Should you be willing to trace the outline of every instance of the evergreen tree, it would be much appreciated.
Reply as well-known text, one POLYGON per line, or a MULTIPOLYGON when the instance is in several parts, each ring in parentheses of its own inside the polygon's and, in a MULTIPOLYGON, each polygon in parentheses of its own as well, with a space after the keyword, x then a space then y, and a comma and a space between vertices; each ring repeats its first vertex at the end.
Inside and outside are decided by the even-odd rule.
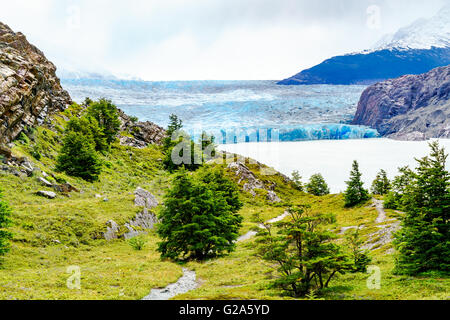
POLYGON ((89 115, 85 115, 80 118, 73 118, 67 123, 66 130, 68 132, 72 131, 77 132, 85 136, 87 136, 93 139, 95 144, 95 149, 100 152, 104 152, 108 151, 110 146, 107 141, 104 133, 97 120, 89 115))
POLYGON ((120 121, 117 107, 109 100, 105 99, 101 99, 97 102, 91 102, 88 108, 87 113, 88 116, 96 119, 102 131, 108 145, 114 142, 116 137, 120 130, 121 123, 120 121))
POLYGON ((402 218, 402 229, 397 233, 394 243, 398 252, 396 264, 396 273, 414 275, 422 272, 435 271, 450 272, 450 232, 449 228, 450 210, 450 175, 446 168, 446 161, 448 156, 436 141, 430 144, 431 151, 430 155, 421 159, 417 159, 418 165, 412 181, 406 188, 401 200, 406 215, 402 218))
POLYGON ((363 187, 363 183, 361 179, 362 175, 359 170, 359 165, 357 161, 353 162, 352 170, 350 174, 350 180, 346 182, 347 186, 348 186, 346 191, 344 195, 345 199, 345 207, 352 207, 364 202, 366 202, 369 198, 369 192, 363 187))
POLYGON ((392 182, 390 190, 385 198, 384 205, 385 209, 403 210, 402 198, 406 191, 408 187, 414 183, 415 179, 415 174, 408 166, 399 168, 400 175, 396 176, 392 182))
POLYGON ((353 272, 366 272, 367 266, 371 263, 372 259, 368 251, 362 249, 363 243, 364 245, 364 240, 360 236, 359 232, 359 228, 356 229, 349 232, 346 236, 346 243, 348 248, 349 248, 351 253, 351 257, 353 261, 353 272))
POLYGON ((306 186, 307 192, 314 195, 319 196, 328 195, 330 192, 329 188, 325 180, 321 174, 314 174, 310 179, 309 183, 306 186))
POLYGON ((226 251, 230 252, 234 250, 237 237, 243 218, 237 212, 241 206, 238 197, 238 187, 218 171, 207 169, 192 176, 182 168, 175 178, 174 183, 165 198, 165 205, 160 215, 161 222, 158 226, 157 233, 163 240, 159 245, 158 250, 163 258, 177 259, 190 258, 201 260, 219 255, 226 251))
POLYGON ((101 168, 102 164, 95 149, 95 142, 91 135, 84 135, 76 131, 70 131, 65 134, 62 147, 57 159, 57 170, 65 172, 69 175, 82 178, 88 181, 96 181, 101 172, 101 168))
POLYGON ((304 187, 302 181, 302 177, 301 177, 299 172, 297 171, 293 171, 292 176, 293 182, 296 189, 300 191, 303 191, 304 187))
POLYGON ((348 255, 344 253, 341 247, 333 241, 337 236, 322 226, 336 222, 335 216, 328 214, 320 214, 314 215, 310 213, 308 207, 289 208, 290 219, 275 225, 277 232, 273 232, 273 226, 258 220, 265 226, 264 230, 259 232, 257 239, 258 246, 257 253, 261 258, 277 266, 278 276, 272 283, 272 287, 280 288, 295 297, 304 296, 312 291, 321 290, 328 287, 331 281, 338 272, 342 274, 353 269, 352 261, 348 255))
POLYGON ((9 251, 9 240, 12 239, 12 235, 9 231, 5 230, 10 226, 11 222, 10 217, 12 212, 9 206, 6 202, 2 200, 3 196, 1 190, 0 191, 0 257, 9 251))
POLYGON ((374 181, 373 182, 371 190, 373 195, 385 195, 390 191, 391 185, 391 184, 387 176, 387 174, 385 170, 381 170, 377 175, 374 181))

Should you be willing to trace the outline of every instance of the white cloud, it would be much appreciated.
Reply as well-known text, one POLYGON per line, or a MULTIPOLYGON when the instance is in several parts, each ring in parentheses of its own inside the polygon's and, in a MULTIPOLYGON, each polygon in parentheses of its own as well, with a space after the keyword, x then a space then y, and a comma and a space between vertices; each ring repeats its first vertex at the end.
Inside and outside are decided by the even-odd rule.
POLYGON ((426 2, 418 0, 325 0, 320 1, 290 0, 136 0, 121 1, 101 0, 21 0, 11 1, 1 0, 0 21, 7 23, 15 30, 24 32, 31 41, 44 51, 48 57, 59 67, 85 71, 135 75, 150 80, 201 79, 281 79, 334 55, 369 48, 385 33, 392 32, 422 16, 432 16, 447 0, 431 0, 426 2), (366 22, 366 10, 369 4, 380 5, 382 21, 379 29, 368 29, 366 22))

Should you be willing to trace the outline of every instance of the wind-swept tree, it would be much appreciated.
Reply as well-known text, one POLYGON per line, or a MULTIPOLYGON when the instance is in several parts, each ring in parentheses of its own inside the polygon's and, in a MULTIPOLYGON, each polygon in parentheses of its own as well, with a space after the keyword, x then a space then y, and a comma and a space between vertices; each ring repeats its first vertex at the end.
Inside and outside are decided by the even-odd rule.
POLYGON ((353 269, 353 265, 349 255, 345 253, 340 246, 332 241, 337 236, 323 227, 335 222, 335 216, 330 214, 311 214, 309 208, 305 206, 289 209, 289 217, 283 222, 272 225, 263 223, 261 218, 257 220, 264 225, 265 229, 260 231, 257 238, 258 247, 257 252, 258 256, 276 266, 277 275, 271 286, 275 288, 280 288, 295 297, 304 296, 311 292, 327 288, 335 275, 344 273, 353 269))
POLYGON ((366 202, 369 198, 369 192, 364 188, 364 184, 361 179, 362 175, 359 170, 359 165, 356 159, 353 163, 352 168, 350 175, 350 180, 346 182, 347 186, 347 189, 344 195, 345 201, 345 207, 352 207, 364 202, 366 202))

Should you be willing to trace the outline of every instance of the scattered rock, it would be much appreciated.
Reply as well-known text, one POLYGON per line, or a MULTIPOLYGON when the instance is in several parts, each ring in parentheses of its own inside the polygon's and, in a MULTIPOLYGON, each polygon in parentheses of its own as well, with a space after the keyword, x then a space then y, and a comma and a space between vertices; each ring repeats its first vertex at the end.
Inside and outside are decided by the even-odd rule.
POLYGON ((267 195, 267 199, 272 203, 278 203, 282 201, 274 191, 269 191, 267 195))
POLYGON ((148 191, 139 187, 134 191, 135 197, 135 206, 149 208, 147 209, 152 209, 158 206, 158 202, 154 195, 153 195, 148 191))
POLYGON ((45 179, 41 177, 38 177, 38 181, 43 185, 47 187, 53 187, 53 184, 45 179))
POLYGON ((55 199, 57 195, 56 194, 56 193, 48 191, 38 191, 36 194, 39 196, 45 197, 49 199, 55 199))
POLYGON ((130 231, 124 235, 125 239, 130 239, 146 232, 146 230, 153 230, 155 226, 159 221, 154 213, 150 212, 147 208, 144 208, 143 212, 137 214, 135 218, 129 222, 124 225, 130 231))
POLYGON ((115 239, 118 239, 119 236, 118 235, 120 230, 119 226, 115 221, 111 220, 109 220, 106 225, 107 225, 107 230, 104 234, 104 238, 108 241, 115 239))

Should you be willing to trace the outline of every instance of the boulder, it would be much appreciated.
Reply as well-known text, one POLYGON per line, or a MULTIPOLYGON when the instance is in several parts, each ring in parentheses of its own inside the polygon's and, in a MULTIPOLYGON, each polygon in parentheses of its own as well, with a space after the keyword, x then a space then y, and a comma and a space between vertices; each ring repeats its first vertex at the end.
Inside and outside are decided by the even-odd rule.
POLYGON ((45 197, 49 199, 55 199, 57 195, 56 194, 56 193, 48 191, 38 191, 36 194, 39 196, 45 197))
POLYGON ((119 233, 120 229, 118 224, 114 221, 113 220, 109 220, 106 224, 107 225, 107 229, 104 235, 105 240, 109 241, 114 239, 118 239, 119 237, 119 233))
POLYGON ((47 180, 41 177, 38 177, 38 181, 43 185, 47 187, 53 187, 53 184, 47 180))
POLYGON ((282 201, 274 191, 269 191, 267 195, 267 199, 272 203, 278 203, 282 201))
POLYGON ((134 200, 135 206, 142 207, 144 207, 150 209, 157 207, 159 203, 158 202, 154 195, 153 195, 148 191, 139 187, 134 191, 135 197, 135 202, 134 200))

